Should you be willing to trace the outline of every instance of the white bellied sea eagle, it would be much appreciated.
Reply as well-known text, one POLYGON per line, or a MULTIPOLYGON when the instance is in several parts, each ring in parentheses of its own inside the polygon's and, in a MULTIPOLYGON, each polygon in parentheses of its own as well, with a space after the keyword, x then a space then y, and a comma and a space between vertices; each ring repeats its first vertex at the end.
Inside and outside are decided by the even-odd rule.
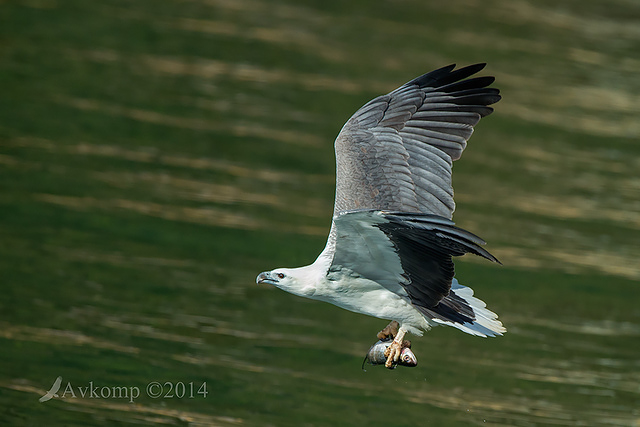
POLYGON ((258 274, 256 282, 270 284, 296 295, 328 302, 351 311, 398 322, 399 327, 389 326, 379 334, 395 338, 385 353, 387 368, 395 367, 403 347, 410 344, 402 339, 408 331, 418 336, 435 325, 450 325, 470 334, 483 337, 501 335, 506 331, 496 314, 488 310, 484 302, 474 296, 471 288, 459 284, 454 275, 453 257, 471 253, 495 262, 499 261, 481 246, 486 243, 476 235, 455 226, 451 219, 455 208, 452 184, 452 162, 459 159, 477 123, 494 110, 489 106, 501 100, 498 89, 487 87, 495 81, 493 77, 471 77, 484 68, 486 64, 476 64, 455 70, 453 64, 420 76, 389 93, 371 100, 356 112, 344 125, 335 142, 337 176, 334 214, 326 247, 312 265, 296 268, 280 268, 258 274))

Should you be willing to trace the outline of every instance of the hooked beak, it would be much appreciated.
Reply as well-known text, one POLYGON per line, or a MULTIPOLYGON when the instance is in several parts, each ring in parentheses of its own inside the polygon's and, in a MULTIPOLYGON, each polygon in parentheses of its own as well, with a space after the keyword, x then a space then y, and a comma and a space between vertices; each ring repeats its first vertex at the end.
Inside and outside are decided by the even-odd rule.
POLYGON ((277 280, 273 278, 270 272, 262 272, 257 276, 256 281, 257 284, 261 284, 265 283, 268 284, 275 285, 279 282, 277 280))

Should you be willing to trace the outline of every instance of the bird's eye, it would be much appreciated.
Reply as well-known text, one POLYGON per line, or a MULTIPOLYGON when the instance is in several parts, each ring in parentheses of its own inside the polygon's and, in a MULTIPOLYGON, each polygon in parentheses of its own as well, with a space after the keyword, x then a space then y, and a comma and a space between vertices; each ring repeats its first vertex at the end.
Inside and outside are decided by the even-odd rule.
POLYGON ((285 276, 285 274, 281 273, 277 273, 276 275, 278 279, 283 279, 285 276))

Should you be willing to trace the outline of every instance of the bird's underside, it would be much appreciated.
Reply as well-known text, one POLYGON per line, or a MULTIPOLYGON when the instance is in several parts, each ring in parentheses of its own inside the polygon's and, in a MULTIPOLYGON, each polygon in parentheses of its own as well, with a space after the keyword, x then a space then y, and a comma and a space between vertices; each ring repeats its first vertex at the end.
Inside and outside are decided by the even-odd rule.
POLYGON ((331 266, 327 272, 328 286, 316 286, 313 298, 323 300, 353 311, 399 322, 399 328, 385 328, 386 336, 394 340, 388 348, 387 367, 394 367, 406 343, 403 339, 406 332, 418 334, 437 325, 449 325, 476 336, 495 336, 505 331, 494 312, 488 310, 482 301, 474 297, 471 288, 460 285, 454 277, 454 265, 451 257, 471 253, 495 262, 499 261, 482 247, 485 241, 465 230, 455 227, 452 221, 439 216, 415 213, 361 210, 344 212, 334 218, 336 244, 331 266), (382 287, 386 292, 382 297, 374 298, 382 287), (357 294, 347 298, 342 295, 345 291, 357 294))
POLYGON ((455 70, 451 65, 420 76, 388 94, 377 97, 360 108, 346 123, 335 141, 336 163, 336 194, 333 220, 326 247, 312 265, 293 269, 281 268, 259 274, 257 282, 272 284, 297 295, 330 302, 345 309, 393 321, 378 338, 394 339, 387 348, 385 366, 394 368, 403 349, 410 345, 403 337, 408 332, 418 334, 436 325, 449 325, 476 336, 496 336, 506 331, 493 312, 489 311, 481 300, 474 297, 471 288, 460 285, 455 278, 452 257, 472 253, 496 262, 496 258, 481 247, 484 243, 480 238, 455 226, 451 220, 455 207, 451 177, 453 161, 460 159, 477 122, 494 110, 489 106, 500 100, 499 90, 487 87, 494 81, 494 77, 472 77, 486 65, 477 64, 455 70))

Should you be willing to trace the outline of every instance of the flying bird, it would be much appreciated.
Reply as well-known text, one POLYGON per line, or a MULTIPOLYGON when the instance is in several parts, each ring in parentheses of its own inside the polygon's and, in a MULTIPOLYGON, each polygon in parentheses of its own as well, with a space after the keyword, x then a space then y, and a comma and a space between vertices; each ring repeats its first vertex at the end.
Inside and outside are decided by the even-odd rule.
POLYGON ((411 344, 403 339, 407 332, 420 336, 435 325, 450 325, 469 334, 483 337, 501 335, 506 331, 494 312, 487 309, 484 302, 475 297, 472 289, 460 284, 455 277, 452 257, 471 253, 495 262, 500 262, 481 246, 486 244, 481 238, 454 225, 452 218, 455 207, 452 183, 452 162, 460 158, 478 121, 494 111, 490 106, 501 99, 498 89, 488 87, 496 80, 491 76, 471 77, 483 69, 486 64, 477 64, 457 69, 452 64, 420 76, 389 93, 375 98, 363 106, 346 122, 335 141, 336 165, 336 191, 333 218, 326 246, 312 265, 296 268, 279 268, 258 274, 256 282, 272 285, 299 296, 328 302, 351 311, 393 321, 377 336, 394 340, 385 352, 386 367, 395 368, 403 348, 411 344))
POLYGON ((62 380, 62 376, 58 376, 55 380, 52 386, 49 391, 46 392, 43 396, 39 398, 39 402, 45 402, 53 398, 54 397, 59 397, 57 393, 60 388, 62 380))

